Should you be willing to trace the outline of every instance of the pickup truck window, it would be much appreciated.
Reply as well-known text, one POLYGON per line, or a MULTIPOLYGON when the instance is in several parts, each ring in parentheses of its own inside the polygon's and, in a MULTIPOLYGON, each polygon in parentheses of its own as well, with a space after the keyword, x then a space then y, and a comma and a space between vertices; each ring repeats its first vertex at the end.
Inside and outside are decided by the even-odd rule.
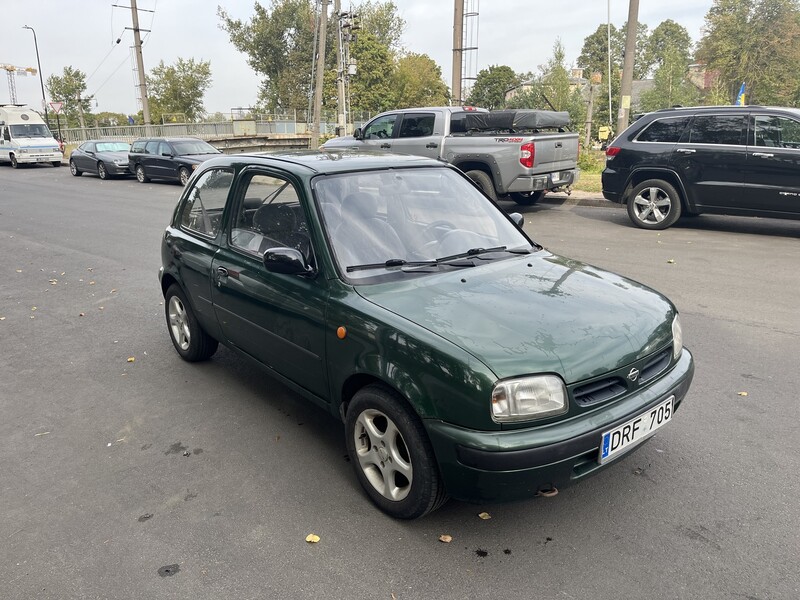
POLYGON ((404 115, 398 137, 401 138, 427 137, 433 134, 435 119, 435 114, 431 113, 413 113, 404 115))
POLYGON ((364 129, 363 136, 364 140, 371 139, 382 139, 391 138, 393 134, 394 125, 397 118, 397 114, 391 114, 376 119, 372 122, 364 129))

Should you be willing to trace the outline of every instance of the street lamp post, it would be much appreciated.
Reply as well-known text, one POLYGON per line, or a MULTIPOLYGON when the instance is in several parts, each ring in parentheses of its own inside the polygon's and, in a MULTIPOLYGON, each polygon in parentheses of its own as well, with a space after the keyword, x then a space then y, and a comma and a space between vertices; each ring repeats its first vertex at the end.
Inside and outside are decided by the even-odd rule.
POLYGON ((33 33, 36 53, 37 59, 37 63, 39 74, 41 89, 42 94, 43 106, 45 113, 46 120, 49 128, 49 116, 47 108, 47 104, 43 81, 43 78, 38 48, 38 44, 35 29, 24 24, 23 28, 31 30, 33 33))

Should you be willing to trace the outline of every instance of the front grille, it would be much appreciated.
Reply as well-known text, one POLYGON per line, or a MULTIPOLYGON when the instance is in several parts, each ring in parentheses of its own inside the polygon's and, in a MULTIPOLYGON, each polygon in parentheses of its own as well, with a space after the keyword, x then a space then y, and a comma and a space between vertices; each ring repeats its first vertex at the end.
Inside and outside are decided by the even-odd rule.
POLYGON ((650 359, 645 363, 641 369, 640 378, 640 383, 643 383, 652 379, 665 370, 670 364, 671 349, 666 349, 650 359))
POLYGON ((627 388, 622 380, 617 377, 612 377, 577 387, 573 391, 573 396, 576 403, 580 406, 588 406, 607 401, 612 399, 625 393, 627 388))

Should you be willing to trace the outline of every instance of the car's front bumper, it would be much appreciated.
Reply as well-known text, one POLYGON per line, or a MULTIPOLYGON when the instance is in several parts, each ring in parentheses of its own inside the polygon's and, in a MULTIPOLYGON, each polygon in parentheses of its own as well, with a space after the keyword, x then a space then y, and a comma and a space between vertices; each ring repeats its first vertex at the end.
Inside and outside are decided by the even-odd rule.
POLYGON ((59 151, 54 152, 36 151, 27 152, 17 151, 15 154, 18 164, 24 164, 60 162, 62 161, 63 156, 59 151))
POLYGON ((551 425, 514 430, 487 432, 464 429, 441 421, 427 420, 425 425, 436 454, 447 491, 454 498, 472 502, 516 500, 533 497, 540 491, 565 487, 599 471, 615 461, 599 465, 598 460, 602 434, 674 395, 674 406, 676 410, 687 393, 694 374, 693 358, 688 350, 684 349, 682 355, 672 369, 660 379, 637 393, 580 417, 551 425))
POLYGON ((106 167, 107 171, 110 175, 119 176, 126 176, 131 174, 128 167, 128 163, 121 164, 113 163, 106 163, 106 167))

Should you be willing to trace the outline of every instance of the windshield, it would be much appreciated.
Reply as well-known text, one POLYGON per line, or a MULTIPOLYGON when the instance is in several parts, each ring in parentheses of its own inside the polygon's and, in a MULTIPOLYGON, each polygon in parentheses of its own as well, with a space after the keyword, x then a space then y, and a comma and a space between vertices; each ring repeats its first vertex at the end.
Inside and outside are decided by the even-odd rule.
POLYGON ((489 201, 463 176, 449 168, 411 168, 351 173, 315 179, 314 187, 315 195, 334 254, 341 272, 349 279, 360 280, 392 273, 431 272, 446 268, 463 268, 537 249, 496 206, 489 201))
POLYGON ((201 140, 194 140, 188 141, 173 142, 172 145, 177 155, 215 154, 220 153, 219 151, 209 144, 201 140))
POLYGON ((45 124, 19 124, 17 125, 10 125, 11 136, 17 138, 23 137, 36 138, 50 138, 53 136, 45 124))
POLYGON ((96 145, 96 152, 126 152, 130 150, 130 144, 123 142, 98 142, 96 145))

